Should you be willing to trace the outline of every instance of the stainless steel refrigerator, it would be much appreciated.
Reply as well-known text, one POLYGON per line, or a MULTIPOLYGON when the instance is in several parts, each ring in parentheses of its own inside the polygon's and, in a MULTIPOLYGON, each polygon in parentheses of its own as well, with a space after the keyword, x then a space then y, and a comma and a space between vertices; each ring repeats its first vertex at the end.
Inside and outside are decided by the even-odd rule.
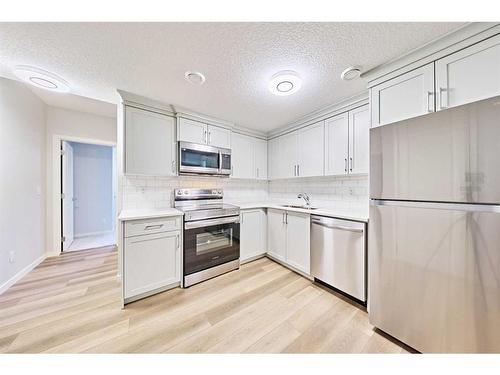
POLYGON ((368 266, 369 282, 368 306, 370 323, 420 352, 500 352, 500 96, 388 125, 370 129, 370 187, 369 260, 368 266))

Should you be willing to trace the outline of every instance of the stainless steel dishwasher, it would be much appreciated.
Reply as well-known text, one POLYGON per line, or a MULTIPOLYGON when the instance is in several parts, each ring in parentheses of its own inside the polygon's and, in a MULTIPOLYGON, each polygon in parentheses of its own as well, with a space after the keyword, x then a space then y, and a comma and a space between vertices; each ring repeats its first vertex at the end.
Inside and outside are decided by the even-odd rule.
POLYGON ((365 223, 312 215, 311 220, 311 272, 313 277, 351 296, 365 304, 366 300, 366 252, 365 223))

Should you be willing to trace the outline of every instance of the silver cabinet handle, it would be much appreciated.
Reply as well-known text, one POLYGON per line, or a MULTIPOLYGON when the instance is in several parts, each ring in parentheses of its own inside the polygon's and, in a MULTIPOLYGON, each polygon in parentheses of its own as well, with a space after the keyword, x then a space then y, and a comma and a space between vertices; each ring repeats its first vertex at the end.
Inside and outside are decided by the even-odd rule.
POLYGON ((211 131, 209 131, 208 134, 208 144, 211 144, 211 131))
POLYGON ((286 223, 285 220, 285 212, 283 212, 282 217, 282 223, 285 224, 286 223))
POLYGON ((204 143, 206 144, 208 143, 207 134, 207 130, 204 130, 204 143))
POLYGON ((350 172, 354 171, 353 170, 353 158, 352 157, 348 158, 350 159, 350 172))
POLYGON ((179 235, 176 235, 176 248, 179 249, 180 242, 179 239, 179 235))
POLYGON ((445 105, 444 107, 443 102, 443 92, 446 92, 447 94, 447 103, 448 101, 448 92, 447 88, 440 87, 439 90, 439 97, 440 109, 444 109, 448 108, 448 102, 446 107, 445 105))
POLYGON ((244 222, 244 215, 245 214, 241 213, 240 218, 240 223, 243 224, 244 222))
POLYGON ((285 224, 289 225, 288 224, 288 212, 285 212, 285 224))
POLYGON ((297 176, 300 176, 300 165, 297 165, 297 176))
POLYGON ((159 229, 163 227, 163 224, 160 224, 156 225, 149 225, 145 226, 144 230, 150 230, 159 229))
POLYGON ((344 169, 346 173, 347 171, 347 158, 345 158, 345 168, 344 169))
POLYGON ((171 162, 172 166, 172 173, 176 174, 175 173, 175 160, 172 160, 172 164, 171 162))
POLYGON ((433 112, 433 108, 431 108, 430 104, 430 100, 431 96, 434 96, 434 92, 430 91, 428 91, 427 94, 427 109, 428 113, 429 113, 433 112))

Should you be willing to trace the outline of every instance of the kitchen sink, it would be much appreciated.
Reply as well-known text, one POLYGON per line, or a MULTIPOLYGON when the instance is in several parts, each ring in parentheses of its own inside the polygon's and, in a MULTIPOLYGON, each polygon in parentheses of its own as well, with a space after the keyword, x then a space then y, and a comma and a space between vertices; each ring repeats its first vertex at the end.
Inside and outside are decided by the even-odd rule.
POLYGON ((287 205, 281 205, 282 207, 291 208, 305 209, 309 210, 313 210, 317 209, 317 207, 313 207, 302 205, 296 205, 291 204, 287 205))

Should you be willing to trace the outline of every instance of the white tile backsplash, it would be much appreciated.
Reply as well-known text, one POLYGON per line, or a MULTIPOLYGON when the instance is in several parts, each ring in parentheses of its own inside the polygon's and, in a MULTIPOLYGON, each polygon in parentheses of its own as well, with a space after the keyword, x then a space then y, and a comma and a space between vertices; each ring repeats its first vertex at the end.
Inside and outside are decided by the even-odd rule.
POLYGON ((276 180, 272 181, 262 181, 226 178, 185 176, 169 177, 124 176, 122 181, 123 203, 122 209, 160 208, 172 207, 173 192, 174 188, 220 188, 224 190, 224 201, 229 202, 257 202, 270 200, 277 201, 295 202, 301 203, 297 197, 298 193, 305 192, 311 197, 312 204, 320 207, 363 208, 368 207, 368 176, 348 176, 334 177, 328 176, 308 178, 276 180))

